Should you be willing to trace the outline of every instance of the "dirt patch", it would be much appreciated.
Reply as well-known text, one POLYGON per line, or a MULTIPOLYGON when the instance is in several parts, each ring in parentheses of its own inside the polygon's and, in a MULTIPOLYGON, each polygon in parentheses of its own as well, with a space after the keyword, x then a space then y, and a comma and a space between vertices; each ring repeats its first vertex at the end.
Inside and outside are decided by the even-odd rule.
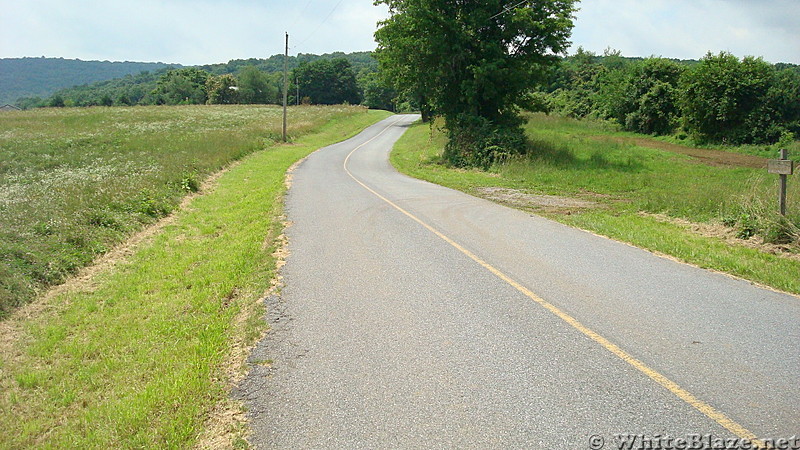
POLYGON ((646 138, 609 136, 593 136, 592 139, 600 141, 608 141, 626 144, 631 144, 642 147, 650 148, 687 155, 695 158, 697 162, 711 166, 732 167, 740 167, 760 169, 766 169, 768 160, 761 157, 719 150, 688 147, 680 145, 646 138))
POLYGON ((480 187, 475 189, 475 193, 479 196, 483 198, 516 208, 536 212, 541 212, 567 214, 579 210, 602 207, 602 204, 592 201, 567 197, 549 195, 535 194, 517 189, 494 187, 480 187))
POLYGON ((737 236, 738 230, 718 223, 696 223, 683 219, 670 217, 663 214, 654 214, 639 212, 640 215, 653 218, 659 221, 677 225, 694 233, 706 237, 710 237, 720 239, 727 244, 747 247, 785 258, 800 261, 800 254, 797 249, 787 245, 778 245, 764 242, 761 237, 755 236, 748 239, 742 239, 737 236))

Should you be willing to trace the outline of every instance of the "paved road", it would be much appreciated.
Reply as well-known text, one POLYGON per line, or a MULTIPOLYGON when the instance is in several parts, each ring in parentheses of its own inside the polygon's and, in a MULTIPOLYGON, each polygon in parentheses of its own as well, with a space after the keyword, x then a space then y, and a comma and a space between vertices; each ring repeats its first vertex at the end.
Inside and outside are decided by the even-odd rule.
POLYGON ((237 394, 248 403, 254 443, 258 448, 439 448, 443 447, 589 449, 592 434, 605 438, 606 448, 617 448, 617 434, 668 435, 681 438, 696 434, 730 437, 788 438, 800 434, 800 299, 755 287, 748 283, 660 258, 641 250, 448 189, 400 175, 387 162, 388 151, 415 116, 396 116, 373 126, 351 140, 317 151, 296 170, 288 199, 290 255, 283 271, 286 285, 280 298, 269 299, 272 331, 253 353, 253 369, 237 394))

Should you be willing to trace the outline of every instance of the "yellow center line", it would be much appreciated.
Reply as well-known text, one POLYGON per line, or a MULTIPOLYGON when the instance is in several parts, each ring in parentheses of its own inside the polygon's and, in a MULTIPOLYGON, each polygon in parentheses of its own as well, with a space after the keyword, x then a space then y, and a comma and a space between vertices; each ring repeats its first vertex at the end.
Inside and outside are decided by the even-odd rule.
POLYGON ((756 435, 707 403, 701 400, 665 376, 634 357, 604 337, 587 327, 570 315, 540 297, 524 286, 465 248, 447 236, 374 190, 354 176, 347 167, 350 158, 355 152, 381 135, 399 122, 402 118, 389 125, 377 135, 353 149, 344 160, 343 167, 346 173, 356 182, 368 191, 443 240, 499 278, 507 283, 598 344, 654 381, 668 390, 680 399, 740 438, 748 440, 760 448, 766 448, 765 443, 757 439, 756 435))

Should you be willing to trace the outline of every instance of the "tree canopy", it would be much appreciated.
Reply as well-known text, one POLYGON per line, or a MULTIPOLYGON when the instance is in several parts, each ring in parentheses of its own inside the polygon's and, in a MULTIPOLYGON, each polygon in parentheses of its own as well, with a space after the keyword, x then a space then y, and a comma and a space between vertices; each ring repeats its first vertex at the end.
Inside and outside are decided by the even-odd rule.
POLYGON ((208 72, 193 67, 171 70, 164 74, 158 81, 157 87, 153 94, 157 96, 157 103, 172 104, 201 104, 205 103, 207 98, 206 87, 206 83, 209 76, 208 72))
POLYGON ((530 105, 529 90, 544 79, 548 68, 558 62, 558 54, 566 52, 573 23, 574 0, 541 0, 521 2, 517 0, 379 0, 375 3, 389 6, 390 17, 380 23, 375 36, 379 46, 375 54, 385 76, 397 90, 419 101, 424 113, 444 117, 451 139, 446 155, 452 163, 464 165, 484 165, 492 161, 498 153, 525 150, 517 108, 530 105))
POLYGON ((309 63, 302 62, 293 72, 291 78, 296 81, 300 91, 300 98, 306 98, 313 104, 340 104, 344 103, 357 104, 362 100, 356 81, 356 77, 351 65, 346 59, 319 59, 309 63))
POLYGON ((578 49, 578 53, 565 59, 553 71, 545 89, 537 94, 544 105, 543 110, 577 118, 588 117, 612 120, 628 131, 660 135, 675 134, 679 137, 692 137, 696 143, 730 144, 769 144, 800 135, 800 66, 789 64, 769 64, 760 58, 748 57, 740 59, 728 53, 708 54, 700 60, 679 61, 662 58, 621 58, 618 53, 600 56, 578 49))
POLYGON ((241 103, 256 104, 279 103, 278 99, 279 97, 278 89, 271 83, 267 74, 261 71, 254 66, 245 66, 239 75, 239 93, 241 103))
POLYGON ((206 89, 208 97, 207 103, 211 104, 235 104, 239 102, 239 93, 236 78, 230 74, 215 76, 209 76, 206 82, 206 89))
POLYGON ((800 117, 797 105, 800 88, 800 77, 795 73, 787 71, 778 71, 760 58, 746 57, 741 60, 731 54, 723 52, 717 55, 707 54, 696 68, 684 77, 684 96, 683 107, 686 126, 702 141, 718 142, 735 144, 773 142, 778 141, 783 133, 796 131, 800 117))
POLYGON ((77 59, 51 58, 0 58, 0 104, 11 103, 22 97, 48 97, 59 90, 73 86, 109 80, 124 76, 137 74, 143 71, 156 71, 171 67, 180 67, 180 65, 170 65, 161 63, 91 61, 84 61, 77 59))

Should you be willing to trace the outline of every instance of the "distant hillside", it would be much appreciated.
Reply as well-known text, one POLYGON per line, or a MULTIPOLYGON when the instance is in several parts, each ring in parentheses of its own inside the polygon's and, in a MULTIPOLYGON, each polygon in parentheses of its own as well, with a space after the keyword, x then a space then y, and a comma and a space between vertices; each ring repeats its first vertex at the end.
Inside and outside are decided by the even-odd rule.
POLYGON ((146 71, 155 71, 168 67, 181 67, 177 64, 131 62, 83 61, 78 59, 46 58, 6 58, 0 59, 0 104, 11 103, 22 97, 47 97, 60 89, 117 78, 146 71))
MULTIPOLYGON (((59 97, 68 106, 152 104, 156 99, 149 95, 157 86, 158 79, 167 71, 166 67, 134 75, 127 75, 117 78, 63 88, 52 92, 53 97, 59 97)), ((283 71, 284 55, 275 55, 265 59, 252 58, 232 60, 227 63, 195 66, 214 75, 230 74, 237 75, 247 66, 253 66, 270 75, 270 79, 277 82, 276 89, 280 89, 282 82, 279 73, 283 71)), ((299 54, 288 58, 288 67, 290 71, 303 62, 310 62, 320 59, 330 59, 341 58, 349 61, 359 80, 363 80, 364 76, 378 70, 378 62, 371 57, 371 52, 360 52, 348 53, 337 52, 323 55, 299 54)), ((28 108, 46 105, 51 101, 44 97, 38 101, 28 101, 18 102, 17 106, 28 108)))

